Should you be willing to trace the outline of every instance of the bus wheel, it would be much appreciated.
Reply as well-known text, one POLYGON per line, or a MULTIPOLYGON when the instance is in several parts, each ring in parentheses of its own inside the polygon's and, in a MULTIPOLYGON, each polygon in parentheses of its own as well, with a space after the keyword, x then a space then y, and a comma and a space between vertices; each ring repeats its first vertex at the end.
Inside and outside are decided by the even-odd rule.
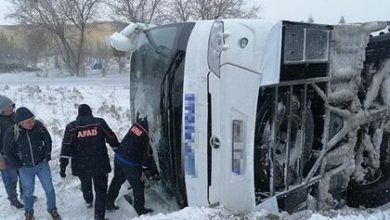
MULTIPOLYGON (((274 158, 275 162, 274 171, 274 181, 276 190, 285 188, 284 177, 286 157, 287 142, 288 136, 290 139, 289 148, 290 152, 289 161, 289 166, 287 172, 287 184, 293 184, 299 175, 298 170, 302 171, 305 165, 309 160, 310 154, 312 150, 314 131, 314 118, 309 106, 304 110, 297 96, 294 96, 291 102, 292 108, 286 106, 283 101, 278 103, 278 109, 276 115, 273 109, 269 107, 273 105, 273 98, 269 96, 261 98, 262 102, 257 114, 256 144, 255 155, 255 159, 256 187, 258 191, 267 192, 269 189, 270 168, 269 164, 269 147, 272 142, 271 139, 273 121, 277 120, 275 134, 276 142, 273 150, 275 153, 274 158), (303 112, 306 113, 304 127, 302 122, 303 112), (291 123, 290 134, 288 134, 288 123, 291 123), (292 109, 291 113, 287 114, 289 109, 292 109), (299 165, 301 169, 297 169, 299 165), (301 135, 304 131, 304 136, 301 135)), ((279 100, 282 100, 286 97, 283 97, 279 100)))
POLYGON ((349 184, 347 191, 347 205, 351 207, 358 208, 363 205, 366 208, 372 208, 380 206, 390 201, 390 170, 386 169, 387 170, 383 169, 383 173, 380 169, 377 176, 378 177, 365 184, 361 184, 353 181, 349 184))

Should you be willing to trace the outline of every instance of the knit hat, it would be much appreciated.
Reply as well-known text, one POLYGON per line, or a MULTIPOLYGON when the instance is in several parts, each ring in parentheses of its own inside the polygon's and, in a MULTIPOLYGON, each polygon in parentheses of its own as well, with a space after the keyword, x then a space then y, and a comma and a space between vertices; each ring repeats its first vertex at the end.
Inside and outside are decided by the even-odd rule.
POLYGON ((1 95, 0 96, 0 115, 6 108, 6 107, 10 105, 15 106, 15 105, 8 97, 1 95))
POLYGON ((17 124, 19 124, 23 122, 32 118, 34 118, 34 114, 28 109, 25 107, 21 107, 16 110, 15 120, 17 124))
POLYGON ((76 117, 87 116, 93 116, 92 113, 92 111, 90 107, 86 104, 81 104, 78 108, 78 116, 76 117))

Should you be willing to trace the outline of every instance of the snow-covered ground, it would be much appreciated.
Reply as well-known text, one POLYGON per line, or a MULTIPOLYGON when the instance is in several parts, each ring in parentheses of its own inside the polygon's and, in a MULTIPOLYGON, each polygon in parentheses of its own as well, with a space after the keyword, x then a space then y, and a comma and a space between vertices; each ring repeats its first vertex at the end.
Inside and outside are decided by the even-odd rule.
MULTIPOLYGON (((103 78, 96 72, 91 72, 85 77, 73 77, 57 76, 39 77, 34 73, 0 74, 0 94, 7 96, 15 102, 17 107, 24 106, 32 110, 38 120, 44 122, 52 136, 53 142, 53 148, 51 166, 54 184, 56 191, 58 209, 64 220, 88 220, 93 218, 93 208, 87 208, 83 200, 78 179, 70 175, 70 170, 67 171, 67 176, 64 180, 58 175, 59 169, 58 156, 60 152, 61 142, 64 129, 67 123, 75 119, 78 105, 82 103, 90 104, 95 116, 103 117, 121 140, 130 125, 129 94, 129 78, 127 74, 110 74, 103 78)), ((300 219, 323 220, 328 219, 359 220, 390 219, 390 203, 376 209, 365 209, 361 210, 346 208, 319 213, 314 213, 310 211, 305 211, 291 215, 284 213, 270 213, 264 210, 250 213, 238 213, 226 210, 222 207, 212 208, 187 208, 178 210, 172 201, 156 196, 156 188, 152 185, 146 192, 146 206, 156 210, 151 215, 138 217, 141 219, 162 220, 173 219, 192 219, 196 220, 207 219, 300 219)), ((2 182, 0 188, 0 220, 23 219, 24 210, 18 210, 10 206, 2 182)), ((137 216, 133 208, 120 196, 117 201, 120 209, 114 212, 107 212, 106 216, 111 220, 118 220, 136 218, 137 216)), ((36 183, 35 194, 38 198, 34 206, 36 219, 50 219, 46 211, 45 196, 38 180, 36 183)), ((129 191, 124 185, 121 190, 122 195, 129 191)), ((113 152, 109 150, 111 157, 113 152)), ((113 172, 110 176, 112 179, 113 172)))

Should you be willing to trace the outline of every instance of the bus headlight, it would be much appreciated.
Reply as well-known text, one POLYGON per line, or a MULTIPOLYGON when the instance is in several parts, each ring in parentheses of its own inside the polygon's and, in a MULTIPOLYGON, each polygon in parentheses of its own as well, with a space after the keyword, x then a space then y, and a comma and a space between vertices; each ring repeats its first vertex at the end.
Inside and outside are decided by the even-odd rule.
POLYGON ((224 25, 222 21, 215 21, 211 29, 209 40, 208 53, 208 64, 211 71, 219 77, 220 75, 220 56, 223 49, 224 43, 224 38, 223 34, 224 30, 224 25))

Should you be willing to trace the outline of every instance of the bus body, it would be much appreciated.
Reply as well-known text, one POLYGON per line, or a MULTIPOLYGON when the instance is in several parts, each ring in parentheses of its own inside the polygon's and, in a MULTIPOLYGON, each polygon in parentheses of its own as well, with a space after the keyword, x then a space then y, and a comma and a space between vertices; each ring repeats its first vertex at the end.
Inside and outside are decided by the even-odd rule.
MULTIPOLYGON (((133 33, 137 35, 132 42, 123 45, 130 45, 130 89, 132 118, 144 116, 148 121, 155 154, 165 188, 172 192, 180 206, 205 206, 222 205, 231 210, 249 211, 265 207, 293 212, 308 207, 308 196, 315 197, 317 208, 336 207, 340 199, 347 199, 348 189, 352 192, 362 186, 366 187, 388 177, 382 170, 387 164, 385 152, 387 147, 386 141, 389 99, 386 94, 388 81, 386 72, 387 60, 369 55, 370 43, 370 33, 387 27, 385 22, 343 25, 325 25, 284 21, 272 22, 260 20, 228 19, 219 21, 203 21, 180 23, 137 29, 137 24, 132 24, 133 33)), ((121 45, 121 39, 111 39, 111 46, 121 45)), ((372 44, 371 51, 376 51, 376 46, 372 44)))

